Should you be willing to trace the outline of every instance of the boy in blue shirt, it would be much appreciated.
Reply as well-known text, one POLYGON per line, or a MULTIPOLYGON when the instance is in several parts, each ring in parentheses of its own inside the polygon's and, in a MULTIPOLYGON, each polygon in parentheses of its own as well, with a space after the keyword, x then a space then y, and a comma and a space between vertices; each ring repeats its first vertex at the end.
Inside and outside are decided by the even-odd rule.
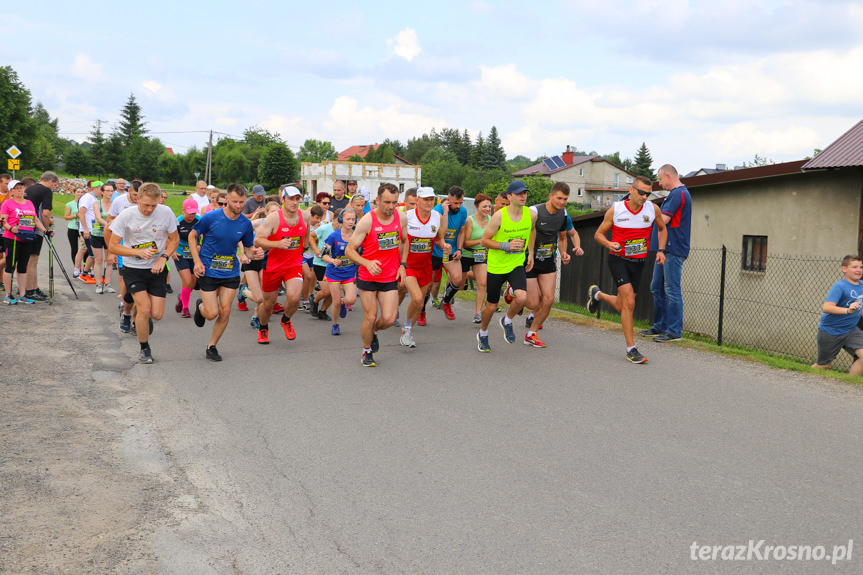
POLYGON ((858 326, 861 316, 861 303, 863 303, 863 286, 859 283, 863 275, 863 262, 858 255, 848 255, 843 258, 841 266, 844 278, 832 286, 822 307, 822 312, 817 339, 818 349, 818 356, 813 368, 828 369, 842 348, 855 358, 849 370, 849 375, 863 375, 863 332, 858 326))

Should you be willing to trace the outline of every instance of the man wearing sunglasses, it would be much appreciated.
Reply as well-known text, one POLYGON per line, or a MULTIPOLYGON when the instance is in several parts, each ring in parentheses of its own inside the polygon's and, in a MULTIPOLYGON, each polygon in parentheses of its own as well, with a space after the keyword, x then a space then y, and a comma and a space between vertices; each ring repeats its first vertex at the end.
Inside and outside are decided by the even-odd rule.
POLYGON ((633 314, 637 289, 640 281, 650 244, 652 226, 656 223, 658 234, 658 247, 655 264, 660 265, 665 263, 665 249, 667 237, 666 225, 657 206, 647 200, 652 191, 652 181, 644 176, 637 176, 630 188, 629 198, 614 203, 611 209, 607 210, 604 218, 594 236, 597 243, 609 250, 608 266, 617 289, 617 296, 602 293, 597 285, 592 285, 589 289, 588 311, 592 314, 596 312, 601 301, 607 303, 620 313, 627 349, 626 360, 638 364, 646 363, 647 359, 637 349, 634 342, 633 314), (608 231, 612 232, 611 241, 607 237, 608 231))

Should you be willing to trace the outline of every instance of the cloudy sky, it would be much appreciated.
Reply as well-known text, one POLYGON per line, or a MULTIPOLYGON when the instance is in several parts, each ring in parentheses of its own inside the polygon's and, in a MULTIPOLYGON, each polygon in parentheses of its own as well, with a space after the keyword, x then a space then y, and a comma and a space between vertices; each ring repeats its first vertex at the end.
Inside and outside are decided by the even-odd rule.
POLYGON ((236 3, 152 0, 147 3, 36 1, 4 9, 5 30, 21 30, 20 40, 0 42, 0 64, 13 66, 32 93, 60 122, 62 134, 82 141, 97 119, 107 121, 109 131, 130 93, 139 98, 151 132, 179 152, 205 142, 208 129, 235 136, 254 124, 279 133, 293 147, 310 137, 332 141, 338 149, 390 139, 406 140, 436 127, 467 128, 473 137, 496 124, 508 156, 558 154, 567 146, 630 157, 645 141, 657 165, 670 161, 683 172, 726 162, 730 167, 763 155, 778 162, 800 159, 834 140, 863 117, 863 3, 828 0, 638 0, 505 2, 442 0, 434 3, 302 2, 252 0, 236 3))

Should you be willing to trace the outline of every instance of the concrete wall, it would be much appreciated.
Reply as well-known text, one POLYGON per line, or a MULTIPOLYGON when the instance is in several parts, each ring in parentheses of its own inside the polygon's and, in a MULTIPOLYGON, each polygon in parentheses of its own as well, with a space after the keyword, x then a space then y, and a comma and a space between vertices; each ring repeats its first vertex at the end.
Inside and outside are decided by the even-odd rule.
POLYGON ((372 200, 376 197, 378 187, 383 183, 394 183, 402 192, 407 189, 418 186, 421 179, 421 166, 397 164, 373 164, 358 162, 348 162, 328 161, 320 163, 313 163, 305 162, 301 164, 301 179, 306 191, 313 196, 317 193, 324 192, 332 194, 333 184, 336 180, 356 180, 359 186, 366 186, 370 191, 372 200))

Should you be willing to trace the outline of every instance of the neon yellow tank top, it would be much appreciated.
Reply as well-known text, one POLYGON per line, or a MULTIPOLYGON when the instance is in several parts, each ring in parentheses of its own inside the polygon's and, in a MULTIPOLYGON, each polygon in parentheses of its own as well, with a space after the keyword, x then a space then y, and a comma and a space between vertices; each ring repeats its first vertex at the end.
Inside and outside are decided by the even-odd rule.
MULTIPOLYGON (((527 206, 523 206, 520 220, 514 222, 510 217, 508 208, 501 209, 501 226, 492 239, 497 242, 507 242, 517 239, 523 239, 526 247, 529 240, 532 224, 530 211, 527 206)), ((525 250, 517 253, 506 253, 497 249, 490 249, 488 255, 487 272, 497 274, 506 274, 525 263, 525 250)))

